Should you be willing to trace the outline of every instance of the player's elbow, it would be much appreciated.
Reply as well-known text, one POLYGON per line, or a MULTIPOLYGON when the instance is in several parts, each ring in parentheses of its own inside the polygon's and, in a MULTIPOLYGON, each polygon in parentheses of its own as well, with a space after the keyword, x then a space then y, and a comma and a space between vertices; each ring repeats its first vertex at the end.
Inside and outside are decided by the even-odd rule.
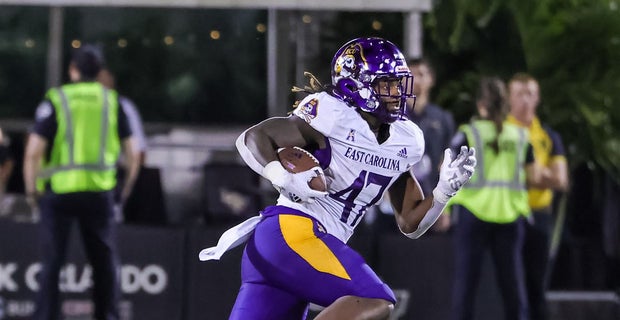
POLYGON ((420 230, 419 224, 409 224, 403 223, 398 225, 401 232, 404 235, 411 239, 416 239, 420 237, 424 232, 425 230, 424 231, 420 230))
POLYGON ((417 239, 421 237, 426 231, 426 229, 419 229, 419 228, 411 232, 405 232, 401 230, 402 233, 407 237, 411 239, 417 239))
POLYGON ((239 152, 244 148, 245 148, 245 140, 246 132, 248 131, 244 131, 238 136, 235 142, 235 145, 237 149, 239 152))
POLYGON ((412 226, 414 225, 404 225, 406 226, 401 226, 400 229, 403 233, 412 233, 418 230, 418 225, 412 226))
POLYGON ((242 149, 246 149, 254 150, 266 144, 270 145, 273 144, 272 138, 268 136, 262 128, 258 126, 255 126, 250 128, 245 131, 237 138, 236 142, 236 146, 238 150, 242 149))
POLYGON ((404 233, 410 233, 415 232, 418 228, 420 221, 413 221, 413 219, 409 219, 409 220, 405 219, 399 212, 395 210, 395 212, 396 222, 400 231, 404 233))

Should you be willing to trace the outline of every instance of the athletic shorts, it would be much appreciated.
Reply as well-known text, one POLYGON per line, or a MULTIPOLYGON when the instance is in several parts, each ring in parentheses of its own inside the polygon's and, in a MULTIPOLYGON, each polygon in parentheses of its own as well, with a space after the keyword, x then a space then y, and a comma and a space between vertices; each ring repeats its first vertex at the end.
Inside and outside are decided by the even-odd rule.
POLYGON ((326 232, 324 227, 315 219, 299 211, 283 206, 269 206, 262 213, 263 218, 248 241, 242 259, 242 285, 230 319, 304 319, 308 302, 327 307, 340 297, 349 296, 383 299, 395 303, 395 297, 391 290, 366 263, 360 255, 340 240, 326 232))

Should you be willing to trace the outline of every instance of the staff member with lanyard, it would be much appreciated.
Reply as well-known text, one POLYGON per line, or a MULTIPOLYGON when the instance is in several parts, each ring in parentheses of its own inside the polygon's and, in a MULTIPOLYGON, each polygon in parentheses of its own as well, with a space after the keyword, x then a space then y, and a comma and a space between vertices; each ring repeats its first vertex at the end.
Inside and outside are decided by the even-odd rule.
POLYGON ((506 320, 528 320, 528 311, 521 254, 524 232, 524 218, 529 212, 526 183, 537 179, 538 173, 526 130, 505 122, 508 111, 505 85, 499 78, 483 78, 480 83, 476 101, 480 118, 460 127, 453 141, 453 147, 457 148, 466 145, 481 150, 478 163, 479 167, 468 184, 451 200, 450 204, 455 205, 454 212, 457 216, 457 223, 454 229, 455 274, 453 294, 453 320, 467 320, 473 318, 475 294, 479 281, 484 251, 490 249, 496 271, 497 279, 502 295, 506 320))
POLYGON ((68 72, 72 83, 50 89, 37 109, 34 128, 29 136, 24 158, 24 171, 25 187, 31 205, 40 207, 40 239, 43 264, 39 280, 40 288, 36 301, 36 308, 33 320, 59 319, 59 274, 67 252, 67 244, 73 220, 78 223, 87 256, 93 268, 95 314, 94 318, 102 320, 118 319, 119 279, 118 271, 119 263, 116 244, 116 230, 113 211, 113 190, 116 184, 115 166, 122 147, 129 164, 128 178, 122 192, 122 198, 126 199, 130 194, 138 169, 138 159, 126 116, 119 106, 117 93, 102 86, 95 79, 103 64, 103 55, 95 46, 85 45, 73 52, 68 72))

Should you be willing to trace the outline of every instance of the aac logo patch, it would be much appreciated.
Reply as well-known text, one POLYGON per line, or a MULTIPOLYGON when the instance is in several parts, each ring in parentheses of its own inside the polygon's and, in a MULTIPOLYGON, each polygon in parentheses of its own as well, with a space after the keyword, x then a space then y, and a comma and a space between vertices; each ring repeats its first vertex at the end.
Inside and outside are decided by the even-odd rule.
POLYGON ((306 122, 310 123, 312 119, 313 119, 317 116, 318 112, 318 106, 319 104, 318 99, 312 99, 310 100, 304 104, 299 106, 301 108, 300 110, 303 117, 306 122))

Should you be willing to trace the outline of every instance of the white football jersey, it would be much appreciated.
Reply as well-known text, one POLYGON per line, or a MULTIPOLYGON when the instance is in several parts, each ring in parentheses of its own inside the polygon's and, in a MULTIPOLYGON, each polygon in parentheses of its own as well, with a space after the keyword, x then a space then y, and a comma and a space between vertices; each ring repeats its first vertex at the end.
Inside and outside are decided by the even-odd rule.
POLYGON ((328 232, 345 242, 350 238, 354 229, 362 219, 368 208, 378 202, 387 190, 401 174, 408 172, 411 167, 421 159, 424 152, 424 137, 419 127, 409 120, 400 120, 390 124, 390 137, 380 145, 367 123, 355 109, 325 92, 308 95, 300 102, 293 114, 303 119, 327 138, 327 150, 321 150, 318 157, 324 167, 327 182, 329 197, 317 199, 314 203, 294 203, 284 196, 278 197, 278 204, 294 208, 311 215, 324 225, 328 232))

